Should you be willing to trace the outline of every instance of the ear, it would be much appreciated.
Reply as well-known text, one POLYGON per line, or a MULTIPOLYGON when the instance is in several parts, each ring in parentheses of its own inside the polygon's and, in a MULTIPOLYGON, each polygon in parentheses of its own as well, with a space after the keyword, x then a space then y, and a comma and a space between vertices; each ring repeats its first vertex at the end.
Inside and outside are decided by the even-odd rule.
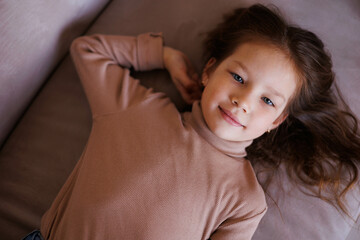
POLYGON ((206 64, 203 70, 202 75, 202 82, 203 86, 206 86, 207 85, 209 80, 209 76, 211 72, 211 67, 215 64, 216 60, 213 56, 206 64))
POLYGON ((284 121, 285 121, 288 116, 288 114, 286 113, 282 113, 272 124, 271 128, 268 130, 272 130, 276 128, 284 121))

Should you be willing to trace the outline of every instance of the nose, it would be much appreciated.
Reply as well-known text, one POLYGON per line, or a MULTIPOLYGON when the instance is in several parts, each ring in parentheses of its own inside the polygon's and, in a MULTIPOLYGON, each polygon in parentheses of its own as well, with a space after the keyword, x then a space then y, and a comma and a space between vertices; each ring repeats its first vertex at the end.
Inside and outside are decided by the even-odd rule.
POLYGON ((241 99, 235 96, 234 95, 231 99, 232 104, 236 106, 237 108, 241 108, 244 113, 249 113, 250 110, 249 105, 245 99, 243 98, 240 100, 241 99))

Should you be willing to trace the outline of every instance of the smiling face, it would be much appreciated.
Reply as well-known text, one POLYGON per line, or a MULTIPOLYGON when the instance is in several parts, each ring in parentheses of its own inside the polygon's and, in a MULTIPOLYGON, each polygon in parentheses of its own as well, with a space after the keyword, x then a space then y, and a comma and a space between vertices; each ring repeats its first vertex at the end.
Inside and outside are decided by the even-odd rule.
POLYGON ((223 139, 233 141, 241 141, 252 140, 260 136, 268 130, 276 128, 287 117, 283 112, 289 100, 295 92, 296 86, 296 73, 292 64, 288 57, 279 50, 269 44, 257 42, 247 42, 240 45, 234 52, 234 53, 225 59, 214 69, 210 69, 217 61, 213 58, 208 62, 204 69, 202 80, 205 87, 201 100, 201 106, 204 118, 207 125, 214 134, 223 139))

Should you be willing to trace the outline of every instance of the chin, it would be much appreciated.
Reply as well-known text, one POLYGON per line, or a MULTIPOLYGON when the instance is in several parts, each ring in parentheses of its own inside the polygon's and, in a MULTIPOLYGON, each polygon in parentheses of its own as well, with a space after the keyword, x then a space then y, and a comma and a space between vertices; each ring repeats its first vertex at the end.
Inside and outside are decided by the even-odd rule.
POLYGON ((229 134, 227 134, 223 132, 217 133, 219 132, 215 132, 213 133, 219 137, 219 138, 229 141, 244 141, 240 139, 242 138, 239 138, 239 136, 234 136, 234 133, 233 132, 229 134))

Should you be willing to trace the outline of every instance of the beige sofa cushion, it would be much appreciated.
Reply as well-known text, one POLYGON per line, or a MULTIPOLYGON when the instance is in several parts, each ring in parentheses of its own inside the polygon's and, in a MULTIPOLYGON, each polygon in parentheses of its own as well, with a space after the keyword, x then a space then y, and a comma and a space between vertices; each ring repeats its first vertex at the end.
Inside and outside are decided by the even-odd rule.
POLYGON ((1 86, 0 91, 0 147, 3 142, 43 83, 66 53, 70 43, 74 37, 84 33, 89 24, 106 4, 109 0, 71 0, 53 1, 33 0, 29 1, 25 0, 18 0, 16 1, 1 1, 0 6, 0 79, 1 86))
MULTIPOLYGON (((76 135, 86 136, 88 130, 80 135, 77 127, 63 119, 62 126, 57 123, 57 115, 50 111, 57 111, 56 100, 63 102, 67 100, 77 102, 77 105, 69 110, 69 114, 76 116, 76 106, 81 106, 81 100, 85 105, 82 109, 86 109, 86 99, 75 93, 77 88, 67 84, 68 89, 62 89, 57 86, 43 98, 34 102, 28 114, 24 114, 26 109, 45 81, 66 54, 72 39, 84 33, 90 24, 107 4, 109 0, 64 0, 60 1, 24 0, 16 1, 0 1, 0 102, 0 146, 3 144, 0 154, 0 239, 19 239, 28 231, 39 225, 41 215, 46 209, 54 196, 50 194, 57 182, 61 185, 65 179, 56 175, 57 179, 46 179, 47 173, 51 174, 51 168, 55 163, 51 161, 61 154, 54 151, 61 142, 52 142, 44 138, 44 132, 49 134, 56 139, 58 135, 66 136, 66 131, 76 135), (14 130, 12 136, 5 142, 8 135, 23 114, 25 120, 20 122, 19 127, 14 130), (50 104, 45 107, 51 112, 39 112, 37 108, 41 102, 50 104), (39 126, 45 127, 39 131, 39 126)), ((66 151, 73 152, 82 148, 81 140, 79 145, 72 143, 66 146, 66 151)), ((71 171, 71 167, 55 165, 56 169, 66 175, 71 171)), ((66 163, 67 158, 61 163, 66 163)), ((57 112, 64 116, 63 112, 57 112)), ((61 137, 56 141, 62 141, 61 137)))

